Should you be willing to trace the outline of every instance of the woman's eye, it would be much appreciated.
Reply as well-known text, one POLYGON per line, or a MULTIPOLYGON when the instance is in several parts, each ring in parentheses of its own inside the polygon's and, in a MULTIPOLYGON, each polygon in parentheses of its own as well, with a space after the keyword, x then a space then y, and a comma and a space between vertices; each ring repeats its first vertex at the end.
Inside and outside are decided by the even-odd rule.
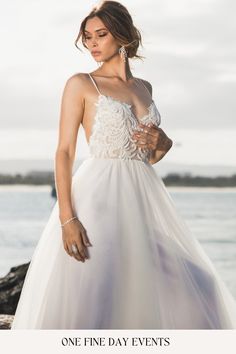
MULTIPOLYGON (((102 33, 104 34, 99 34, 99 37, 103 37, 107 35, 107 33, 102 33)), ((84 36, 85 40, 90 40, 92 37, 85 36, 85 38, 84 36)))

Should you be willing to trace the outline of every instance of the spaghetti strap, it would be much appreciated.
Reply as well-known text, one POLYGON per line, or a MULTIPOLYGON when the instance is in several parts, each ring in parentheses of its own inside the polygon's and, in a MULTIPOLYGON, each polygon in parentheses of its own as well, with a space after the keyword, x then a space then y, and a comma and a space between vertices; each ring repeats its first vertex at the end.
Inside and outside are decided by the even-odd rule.
POLYGON ((145 88, 149 94, 150 95, 151 95, 149 90, 148 90, 146 86, 143 82, 142 80, 137 78, 140 82, 141 81, 142 84, 145 88))
POLYGON ((101 94, 100 90, 99 90, 97 85, 94 79, 91 74, 88 73, 88 74, 94 85, 99 94, 101 95, 101 94))

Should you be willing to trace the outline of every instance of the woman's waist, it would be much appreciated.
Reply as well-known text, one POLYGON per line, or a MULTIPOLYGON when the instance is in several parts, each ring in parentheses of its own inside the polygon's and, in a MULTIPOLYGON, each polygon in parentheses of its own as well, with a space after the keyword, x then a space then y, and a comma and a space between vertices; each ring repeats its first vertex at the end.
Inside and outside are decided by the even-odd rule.
POLYGON ((138 162, 143 163, 150 164, 147 157, 143 158, 137 157, 126 157, 108 156, 94 155, 90 154, 89 156, 84 159, 84 161, 89 160, 99 160, 103 161, 105 160, 109 160, 113 162, 122 162, 133 163, 131 162, 138 163, 138 162))
POLYGON ((108 146, 104 147, 91 147, 90 145, 89 152, 89 157, 107 159, 115 159, 125 161, 130 161, 134 160, 138 161, 147 162, 149 161, 150 154, 149 150, 140 148, 130 149, 124 147, 120 148, 112 148, 108 146))

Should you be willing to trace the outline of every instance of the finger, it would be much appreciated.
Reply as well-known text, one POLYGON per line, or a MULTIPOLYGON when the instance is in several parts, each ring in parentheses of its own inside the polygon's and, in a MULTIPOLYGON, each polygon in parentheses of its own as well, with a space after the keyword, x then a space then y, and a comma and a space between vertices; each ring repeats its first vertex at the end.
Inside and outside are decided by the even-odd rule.
POLYGON ((139 141, 135 144, 138 146, 143 147, 146 145, 146 142, 144 141, 139 141))
POLYGON ((92 245, 87 235, 87 232, 82 223, 80 221, 80 233, 82 237, 83 242, 85 245, 86 246, 92 246, 92 245))
POLYGON ((89 259, 89 251, 87 247, 89 246, 84 246, 83 251, 84 257, 88 259, 89 259))
POLYGON ((145 144, 140 144, 138 145, 137 146, 137 147, 143 149, 147 149, 147 145, 145 144))
POLYGON ((83 259, 87 258, 87 254, 85 249, 83 245, 81 245, 79 246, 81 247, 77 246, 79 253, 83 259))
POLYGON ((133 135, 134 142, 135 141, 145 141, 148 137, 148 133, 137 133, 133 135))
POLYGON ((135 145, 139 148, 140 148, 144 149, 147 148, 147 144, 145 143, 146 144, 142 143, 138 143, 135 145))
MULTIPOLYGON (((86 255, 84 251, 84 247, 81 243, 80 241, 76 240, 75 240, 71 243, 76 247, 73 247, 74 248, 73 251, 73 255, 77 257, 78 257, 84 261, 86 257, 86 255)), ((72 249, 72 245, 71 247, 72 249)))
POLYGON ((136 144, 137 146, 142 148, 146 148, 150 150, 152 150, 156 149, 156 145, 155 140, 151 139, 146 139, 146 141, 138 141, 136 144))
POLYGON ((139 144, 143 145, 147 143, 147 136, 139 136, 135 141, 136 145, 141 145, 139 144))
MULTIPOLYGON (((68 248, 70 256, 74 256, 75 254, 72 247, 72 246, 73 245, 68 243, 68 248)), ((75 242, 72 243, 75 244, 75 242)))
POLYGON ((141 129, 141 133, 143 129, 145 131, 151 132, 151 131, 159 129, 158 126, 154 125, 156 124, 151 123, 146 125, 142 123, 141 122, 138 126, 138 131, 140 131, 141 129))
POLYGON ((150 134, 145 137, 147 138, 140 141, 145 141, 147 145, 153 145, 153 149, 157 149, 159 144, 162 139, 161 135, 159 134, 152 135, 150 134))
POLYGON ((158 141, 159 141, 159 134, 155 133, 157 132, 155 130, 154 134, 142 132, 135 133, 133 136, 134 143, 139 147, 142 148, 155 149, 158 141))
POLYGON ((145 124, 141 122, 138 124, 138 127, 144 128, 147 127, 156 127, 156 125, 155 124, 151 122, 147 124, 145 124))
MULTIPOLYGON (((78 249, 78 244, 77 246, 75 240, 73 243, 75 246, 76 244, 77 252, 71 251, 71 255, 76 259, 79 261, 85 262, 84 261, 84 256, 83 258, 78 249)), ((71 248, 72 250, 72 247, 71 248)))
POLYGON ((150 128, 146 134, 147 135, 150 137, 156 137, 160 135, 161 133, 160 128, 156 127, 151 127, 153 128, 150 128))
POLYGON ((141 136, 141 138, 150 137, 154 137, 158 135, 159 134, 155 128, 155 130, 152 128, 148 128, 150 129, 146 129, 143 131, 136 132, 133 134, 133 138, 135 138, 139 139, 141 136))
POLYGON ((82 258, 84 257, 81 257, 79 253, 75 254, 74 252, 73 255, 73 256, 75 259, 84 263, 86 261, 82 258))
POLYGON ((64 248, 67 254, 71 256, 70 251, 69 253, 69 249, 66 242, 64 241, 63 240, 64 248))
POLYGON ((82 229, 81 233, 83 242, 85 246, 92 246, 92 245, 87 235, 87 233, 85 229, 82 229))
POLYGON ((141 128, 136 130, 135 128, 133 135, 146 134, 150 132, 152 128, 151 127, 143 126, 145 127, 139 127, 141 128))

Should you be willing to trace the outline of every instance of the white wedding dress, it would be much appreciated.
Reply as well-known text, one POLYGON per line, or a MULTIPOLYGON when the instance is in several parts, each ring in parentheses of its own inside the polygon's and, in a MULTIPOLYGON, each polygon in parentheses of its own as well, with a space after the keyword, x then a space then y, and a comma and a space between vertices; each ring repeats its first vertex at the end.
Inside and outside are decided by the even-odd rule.
POLYGON ((96 113, 89 143, 90 154, 77 169, 73 175, 71 192, 74 211, 82 223, 93 246, 88 248, 90 258, 83 263, 76 260, 67 254, 63 246, 59 216, 58 202, 56 202, 32 257, 12 325, 12 329, 232 329, 236 328, 236 302, 201 246, 180 216, 161 178, 148 161, 149 152, 136 146, 131 136, 139 121, 160 125, 161 118, 153 99, 147 109, 147 114, 138 119, 134 114, 130 104, 101 93, 93 77, 89 75, 99 94, 96 104, 96 113))

